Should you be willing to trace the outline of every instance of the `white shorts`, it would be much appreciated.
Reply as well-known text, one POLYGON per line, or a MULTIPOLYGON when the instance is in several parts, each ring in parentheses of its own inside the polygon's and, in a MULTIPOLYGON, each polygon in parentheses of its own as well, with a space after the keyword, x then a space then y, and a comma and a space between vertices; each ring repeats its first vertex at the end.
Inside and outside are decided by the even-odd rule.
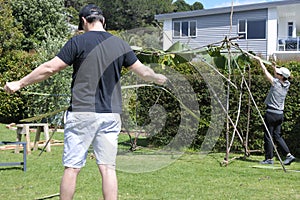
POLYGON ((64 142, 63 165, 66 167, 77 168, 81 168, 85 165, 89 147, 92 145, 94 150, 95 155, 97 164, 102 164, 115 166, 116 160, 118 141, 118 136, 120 132, 121 128, 121 123, 120 114, 116 113, 104 113, 82 112, 67 112, 66 114, 64 132, 64 142))

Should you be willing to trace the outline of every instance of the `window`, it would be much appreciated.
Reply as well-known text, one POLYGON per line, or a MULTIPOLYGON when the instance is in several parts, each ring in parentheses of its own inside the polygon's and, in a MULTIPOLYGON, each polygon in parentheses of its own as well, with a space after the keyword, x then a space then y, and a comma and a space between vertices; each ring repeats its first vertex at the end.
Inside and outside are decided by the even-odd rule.
POLYGON ((238 34, 241 40, 242 39, 246 39, 246 20, 239 20, 238 25, 238 34))
POLYGON ((189 21, 190 27, 189 31, 190 29, 190 36, 195 37, 196 37, 196 21, 191 21, 190 23, 189 21))
POLYGON ((239 39, 266 39, 266 20, 239 20, 238 23, 238 35, 241 36, 243 37, 239 39))
POLYGON ((288 37, 292 37, 293 35, 293 31, 294 23, 292 22, 288 22, 288 37))
POLYGON ((174 37, 178 37, 182 34, 180 34, 181 30, 180 32, 181 28, 181 23, 179 22, 174 22, 174 34, 173 32, 174 37))
POLYGON ((173 25, 173 36, 176 37, 196 37, 196 21, 181 21, 179 22, 174 22, 173 25))
POLYGON ((190 23, 187 22, 183 22, 181 23, 182 27, 181 29, 182 33, 181 36, 184 36, 182 37, 187 36, 188 36, 189 29, 188 31, 189 28, 188 24, 190 23))

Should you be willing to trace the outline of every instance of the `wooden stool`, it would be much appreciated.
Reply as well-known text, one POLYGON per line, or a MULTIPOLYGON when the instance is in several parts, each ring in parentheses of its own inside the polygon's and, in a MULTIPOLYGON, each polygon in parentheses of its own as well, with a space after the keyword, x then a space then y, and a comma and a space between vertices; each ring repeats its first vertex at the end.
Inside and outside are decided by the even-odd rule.
MULTIPOLYGON (((17 141, 20 142, 23 134, 25 135, 27 146, 27 153, 30 154, 31 152, 30 133, 30 128, 32 127, 37 127, 33 150, 37 150, 38 148, 38 143, 40 139, 40 134, 43 130, 46 142, 49 140, 49 128, 47 123, 32 123, 30 124, 17 124, 17 141)), ((49 142, 46 148, 46 151, 49 152, 51 151, 50 142, 49 142)), ((16 146, 15 153, 19 153, 19 148, 20 147, 16 146)))

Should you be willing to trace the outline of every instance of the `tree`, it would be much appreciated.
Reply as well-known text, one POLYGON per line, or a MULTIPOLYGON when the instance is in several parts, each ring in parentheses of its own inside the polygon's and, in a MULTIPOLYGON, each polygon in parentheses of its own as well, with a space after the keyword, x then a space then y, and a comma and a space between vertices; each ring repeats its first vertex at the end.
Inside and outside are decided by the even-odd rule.
POLYGON ((65 38, 68 37, 68 29, 64 6, 64 0, 12 0, 11 2, 13 13, 13 15, 17 21, 19 23, 23 25, 23 32, 26 38, 25 38, 22 43, 24 50, 36 49, 41 42, 51 37, 65 38))
MULTIPOLYGON (((22 33, 22 24, 15 24, 15 19, 12 14, 11 5, 4 0, 0 0, 0 62, 0 85, 3 86, 7 80, 8 81, 14 80, 19 78, 28 72, 34 59, 34 55, 33 55, 21 50, 21 42, 24 38, 24 35, 22 33)), ((26 115, 24 111, 25 106, 26 102, 19 94, 16 94, 13 99, 2 90, 0 90, 0 121, 3 123, 7 123, 12 121, 16 121, 26 115)))
POLYGON ((145 0, 132 0, 134 1, 129 1, 129 7, 132 13, 132 17, 139 23, 134 24, 133 28, 144 27, 153 24, 154 20, 154 15, 163 13, 167 13, 172 11, 174 7, 172 4, 172 0, 163 0, 165 1, 157 0, 151 0, 153 1, 145 0))
POLYGON ((12 14, 11 6, 5 1, 4 0, 0 0, 0 22, 1 20, 0 27, 0 57, 2 57, 5 52, 15 49, 21 49, 21 42, 24 38, 24 36, 21 30, 22 26, 15 23, 15 20, 12 14))
POLYGON ((191 6, 184 1, 186 0, 176 0, 173 4, 175 7, 174 12, 178 12, 189 11, 191 10, 191 6))
POLYGON ((199 2, 195 2, 191 7, 192 10, 202 10, 204 8, 203 4, 199 2))
POLYGON ((145 0, 113 0, 109 1, 103 0, 94 0, 90 2, 92 2, 99 6, 103 11, 106 19, 107 25, 107 29, 112 30, 128 30, 148 26, 154 24, 154 15, 157 14, 172 12, 173 10, 172 0, 151 0, 153 1, 145 0))
POLYGON ((69 14, 70 14, 74 17, 70 20, 74 24, 78 24, 78 19, 77 15, 82 5, 88 3, 93 3, 99 6, 103 10, 108 30, 129 30, 137 28, 146 27, 155 23, 154 17, 156 14, 160 14, 174 12, 186 11, 203 9, 203 5, 199 2, 196 2, 192 5, 186 4, 184 0, 178 0, 173 3, 173 0, 134 0, 113 0, 109 1, 103 0, 80 0, 76 1, 72 0, 64 0, 69 14), (73 11, 77 9, 77 13, 73 11))
MULTIPOLYGON (((87 3, 89 2, 86 0, 64 0, 64 6, 67 8, 72 7, 77 10, 80 10, 82 6, 86 4, 87 3)), ((92 3, 98 4, 97 2, 100 0, 94 0, 94 2, 92 3)))
POLYGON ((102 9, 104 13, 104 15, 106 19, 107 28, 111 30, 115 30, 130 29, 132 22, 131 20, 132 14, 129 8, 128 7, 128 1, 124 0, 117 0, 107 1, 103 0, 102 3, 102 9))

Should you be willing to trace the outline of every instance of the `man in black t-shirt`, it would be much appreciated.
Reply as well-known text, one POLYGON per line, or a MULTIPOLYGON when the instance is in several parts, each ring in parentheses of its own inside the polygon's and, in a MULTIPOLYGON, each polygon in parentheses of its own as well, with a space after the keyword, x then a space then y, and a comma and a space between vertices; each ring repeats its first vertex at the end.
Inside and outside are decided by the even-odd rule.
POLYGON ((64 146, 63 163, 65 168, 60 187, 60 199, 72 199, 75 193, 76 181, 81 168, 85 165, 88 147, 93 144, 97 164, 102 177, 102 190, 104 199, 117 199, 117 179, 115 169, 115 163, 117 151, 117 141, 121 126, 120 115, 122 108, 120 79, 122 66, 127 68, 146 81, 154 82, 161 85, 165 83, 167 79, 164 75, 155 73, 152 69, 142 64, 138 59, 128 44, 122 40, 106 32, 104 28, 105 19, 100 8, 90 3, 82 9, 79 14, 80 21, 79 26, 79 30, 85 30, 84 34, 76 36, 70 39, 55 57, 51 60, 42 64, 25 77, 18 81, 10 82, 6 83, 4 90, 11 94, 29 85, 46 79, 70 65, 73 65, 73 71, 71 89, 71 98, 70 105, 66 114, 64 137, 64 146))

